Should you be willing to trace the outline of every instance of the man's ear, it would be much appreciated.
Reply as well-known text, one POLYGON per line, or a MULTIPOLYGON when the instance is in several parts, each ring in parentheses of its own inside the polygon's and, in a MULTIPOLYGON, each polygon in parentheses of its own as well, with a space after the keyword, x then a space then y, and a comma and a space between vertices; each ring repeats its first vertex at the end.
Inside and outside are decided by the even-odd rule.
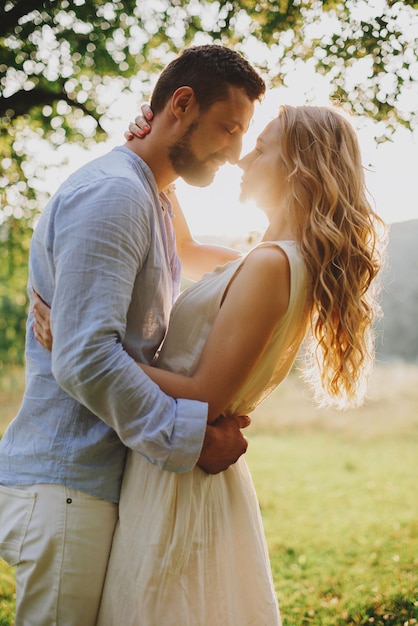
POLYGON ((171 106, 170 106, 172 114, 178 119, 183 118, 187 114, 191 112, 197 105, 195 96, 194 91, 191 87, 187 86, 182 86, 176 90, 173 94, 171 98, 171 106))

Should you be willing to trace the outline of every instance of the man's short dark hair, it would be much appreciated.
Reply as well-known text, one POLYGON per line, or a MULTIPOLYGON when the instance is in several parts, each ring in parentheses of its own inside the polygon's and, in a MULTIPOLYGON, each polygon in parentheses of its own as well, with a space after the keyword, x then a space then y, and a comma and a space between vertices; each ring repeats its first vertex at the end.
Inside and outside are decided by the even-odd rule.
POLYGON ((177 58, 170 62, 160 75, 152 94, 151 106, 155 115, 161 112, 174 92, 181 86, 190 86, 194 91, 197 102, 202 112, 208 109, 214 102, 225 99, 228 94, 228 87, 233 86, 243 89, 251 101, 259 100, 265 93, 265 83, 248 61, 239 53, 229 48, 215 44, 211 45, 195 46, 184 49, 177 58))

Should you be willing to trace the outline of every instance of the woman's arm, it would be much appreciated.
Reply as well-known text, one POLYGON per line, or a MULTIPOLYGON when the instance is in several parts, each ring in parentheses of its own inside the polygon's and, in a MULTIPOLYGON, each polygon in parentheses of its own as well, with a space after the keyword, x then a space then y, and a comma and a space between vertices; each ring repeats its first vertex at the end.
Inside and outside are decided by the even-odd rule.
POLYGON ((148 366, 141 365, 145 371, 160 387, 167 395, 205 401, 209 404, 208 422, 215 420, 227 407, 256 367, 278 323, 288 308, 290 284, 290 271, 287 257, 283 251, 274 247, 262 247, 249 254, 242 267, 231 283, 212 329, 203 350, 195 373, 189 377, 148 366))
MULTIPOLYGON (((195 240, 192 236, 179 201, 175 192, 175 185, 170 185, 167 189, 163 190, 169 198, 174 214, 173 224, 176 236, 176 242, 177 252, 182 263, 184 275, 193 280, 198 280, 206 273, 212 271, 214 267, 236 259, 242 254, 236 250, 218 245, 202 244, 195 240)), ((137 116, 134 123, 129 123, 129 130, 125 132, 125 138, 129 141, 135 136, 145 140, 147 135, 151 132, 153 114, 149 104, 142 104, 141 109, 143 114, 137 116)))

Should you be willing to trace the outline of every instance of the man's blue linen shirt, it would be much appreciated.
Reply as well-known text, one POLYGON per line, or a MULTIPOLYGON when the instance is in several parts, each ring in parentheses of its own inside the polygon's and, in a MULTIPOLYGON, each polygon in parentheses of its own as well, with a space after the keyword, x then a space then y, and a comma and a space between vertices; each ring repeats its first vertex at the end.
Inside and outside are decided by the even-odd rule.
POLYGON ((26 349, 26 388, 21 408, 0 442, 0 483, 7 485, 43 483, 60 483, 107 500, 118 501, 127 445, 163 469, 178 472, 191 470, 199 456, 206 427, 207 404, 168 397, 145 375, 135 361, 150 363, 163 340, 173 299, 177 294, 180 270, 170 219, 162 209, 152 172, 144 162, 126 147, 119 147, 79 169, 60 188, 50 201, 41 216, 32 240, 29 268, 29 293, 32 301, 33 289, 52 306, 51 325, 54 339, 52 355, 34 339, 32 312, 28 315, 26 349))

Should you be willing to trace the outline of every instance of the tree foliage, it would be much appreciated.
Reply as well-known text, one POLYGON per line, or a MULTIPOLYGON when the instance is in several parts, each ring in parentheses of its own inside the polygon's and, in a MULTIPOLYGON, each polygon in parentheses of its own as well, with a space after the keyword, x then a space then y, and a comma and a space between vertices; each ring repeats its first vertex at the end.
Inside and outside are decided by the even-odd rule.
POLYGON ((153 77, 179 49, 191 43, 221 42, 242 51, 257 65, 271 86, 286 82, 300 60, 308 62, 330 79, 336 97, 357 112, 383 121, 390 128, 400 124, 412 129, 416 123, 418 107, 407 107, 408 95, 415 92, 418 75, 418 34, 410 25, 417 22, 418 1, 375 0, 371 2, 346 0, 3 0, 0 10, 0 238, 3 248, 0 258, 0 277, 15 281, 14 265, 20 258, 26 265, 26 257, 16 253, 13 248, 25 249, 27 233, 38 210, 45 203, 41 182, 42 166, 37 159, 33 139, 44 140, 56 148, 68 141, 87 145, 106 136, 111 89, 134 91, 140 100, 149 94, 153 77), (11 236, 20 223, 22 237, 11 236))
POLYGON ((273 82, 283 80, 293 67, 291 61, 297 59, 312 59, 319 71, 329 73, 337 94, 357 108, 358 112, 409 125, 413 122, 412 113, 400 109, 399 97, 415 84, 417 77, 417 30, 410 27, 417 19, 418 1, 376 0, 370 3, 346 0, 191 0, 123 0, 6 0, 0 11, 0 113, 4 123, 30 113, 51 140, 59 143, 65 134, 66 139, 85 140, 77 119, 90 115, 97 123, 97 132, 100 132, 100 120, 106 111, 99 97, 111 78, 118 77, 123 88, 129 87, 129 78, 139 73, 139 80, 146 83, 150 74, 159 70, 165 61, 168 49, 174 51, 194 41, 218 41, 245 50, 252 41, 265 45, 265 59, 257 62, 273 82), (353 85, 352 74, 359 62, 367 66, 367 82, 353 85), (51 118, 61 116, 60 125, 51 126, 51 118))

